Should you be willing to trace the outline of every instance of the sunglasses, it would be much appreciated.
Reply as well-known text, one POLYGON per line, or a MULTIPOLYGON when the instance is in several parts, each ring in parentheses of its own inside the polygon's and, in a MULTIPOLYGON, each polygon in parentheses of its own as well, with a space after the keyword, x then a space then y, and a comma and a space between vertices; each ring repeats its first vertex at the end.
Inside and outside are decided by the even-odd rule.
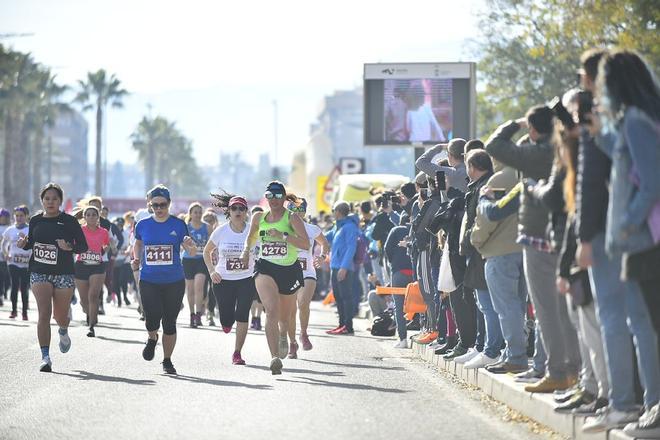
POLYGON ((152 203, 150 204, 153 209, 164 209, 168 207, 169 203, 168 202, 165 202, 161 203, 152 203))
POLYGON ((273 193, 269 191, 268 190, 265 194, 266 199, 270 200, 271 199, 283 199, 285 198, 285 194, 281 193, 273 193))
POLYGON ((306 212, 305 208, 299 207, 292 207, 289 209, 291 212, 302 213, 306 212))
POLYGON ((230 207, 231 212, 232 211, 238 211, 243 212, 247 210, 248 209, 243 206, 239 205, 234 205, 230 207))

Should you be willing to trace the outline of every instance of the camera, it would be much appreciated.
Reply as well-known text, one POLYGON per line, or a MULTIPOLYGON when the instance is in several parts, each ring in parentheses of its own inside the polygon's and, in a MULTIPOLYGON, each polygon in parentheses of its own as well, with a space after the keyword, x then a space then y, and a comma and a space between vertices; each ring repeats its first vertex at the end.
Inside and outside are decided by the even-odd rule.
POLYGON ((577 94, 578 106, 578 124, 588 124, 591 122, 586 119, 585 115, 591 113, 593 109, 593 96, 591 92, 584 90, 580 90, 577 94))
POLYGON ((436 171, 435 176, 435 185, 437 190, 440 191, 444 191, 447 189, 446 186, 445 172, 443 171, 436 171))
POLYGON ((560 121, 565 128, 569 130, 573 129, 576 125, 571 114, 567 110, 564 106, 560 97, 557 96, 552 99, 548 105, 551 109, 555 115, 560 121))

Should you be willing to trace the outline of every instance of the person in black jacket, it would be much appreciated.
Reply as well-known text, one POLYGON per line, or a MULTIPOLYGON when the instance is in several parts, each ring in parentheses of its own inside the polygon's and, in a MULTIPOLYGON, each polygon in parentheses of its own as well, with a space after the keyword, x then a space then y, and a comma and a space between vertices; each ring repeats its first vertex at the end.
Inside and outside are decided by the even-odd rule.
POLYGON ((60 211, 63 199, 63 192, 60 186, 50 182, 41 190, 40 195, 43 211, 30 219, 28 236, 22 236, 17 243, 18 247, 33 250, 29 263, 31 288, 36 299, 38 310, 38 336, 42 357, 40 372, 52 372, 52 362, 49 355, 49 349, 51 336, 50 327, 51 313, 59 327, 58 333, 60 337, 59 348, 62 353, 68 352, 71 346, 71 340, 68 334, 70 304, 75 285, 73 255, 83 253, 89 249, 81 227, 76 219, 72 216, 60 211))

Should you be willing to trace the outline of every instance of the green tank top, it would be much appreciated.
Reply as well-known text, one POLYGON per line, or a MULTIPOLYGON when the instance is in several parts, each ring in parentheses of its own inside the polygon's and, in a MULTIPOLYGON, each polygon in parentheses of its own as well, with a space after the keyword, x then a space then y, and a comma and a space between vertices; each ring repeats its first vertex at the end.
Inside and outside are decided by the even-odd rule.
POLYGON ((282 240, 267 235, 266 232, 271 228, 283 233, 294 234, 289 220, 290 212, 286 209, 284 214, 280 220, 274 223, 267 222, 266 218, 271 211, 265 211, 261 218, 259 225, 259 237, 261 242, 260 251, 260 258, 264 259, 272 263, 284 266, 289 266, 295 263, 298 257, 298 248, 282 240))

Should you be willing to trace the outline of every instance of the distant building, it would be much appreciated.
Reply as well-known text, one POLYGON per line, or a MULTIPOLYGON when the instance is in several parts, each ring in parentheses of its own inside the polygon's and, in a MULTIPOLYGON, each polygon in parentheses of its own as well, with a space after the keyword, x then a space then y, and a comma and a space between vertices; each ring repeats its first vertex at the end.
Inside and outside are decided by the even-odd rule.
POLYGON ((88 193, 88 124, 84 117, 76 111, 71 111, 59 115, 54 126, 46 136, 50 135, 52 148, 50 155, 47 151, 51 148, 46 147, 46 154, 51 157, 46 159, 45 170, 46 180, 54 181, 63 187, 66 198, 70 198, 74 201, 83 197, 88 193))
MULTIPOLYGON (((310 128, 310 139, 305 152, 304 166, 306 173, 306 185, 305 192, 309 198, 311 211, 316 211, 323 186, 323 180, 335 173, 335 169, 343 158, 358 158, 366 160, 364 173, 387 173, 407 175, 411 178, 414 173, 414 150, 410 148, 384 148, 364 147, 363 126, 363 93, 361 88, 347 91, 336 91, 333 95, 324 97, 316 121, 310 128)), ((328 187, 325 191, 327 196, 328 187)))

